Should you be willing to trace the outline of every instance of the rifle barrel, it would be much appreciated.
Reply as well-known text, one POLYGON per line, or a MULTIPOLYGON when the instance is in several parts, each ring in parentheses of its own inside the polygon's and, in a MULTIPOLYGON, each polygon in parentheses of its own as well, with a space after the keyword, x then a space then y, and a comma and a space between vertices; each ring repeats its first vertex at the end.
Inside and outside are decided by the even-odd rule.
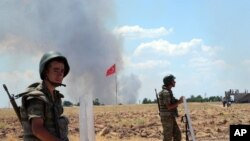
POLYGON ((4 84, 3 83, 3 87, 8 95, 13 108, 22 126, 20 111, 19 107, 18 107, 14 98, 14 96, 11 96, 6 85, 4 84))
POLYGON ((6 85, 4 84, 3 83, 3 87, 8 95, 10 99, 12 98, 10 94, 6 85))
POLYGON ((160 115, 160 107, 159 100, 157 92, 157 90, 155 88, 156 98, 158 107, 159 113, 160 115))

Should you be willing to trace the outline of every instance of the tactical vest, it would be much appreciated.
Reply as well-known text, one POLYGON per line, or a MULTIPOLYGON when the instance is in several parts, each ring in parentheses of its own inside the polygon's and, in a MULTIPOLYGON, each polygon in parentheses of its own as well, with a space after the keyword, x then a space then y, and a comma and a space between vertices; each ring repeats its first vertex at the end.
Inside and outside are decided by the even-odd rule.
POLYGON ((178 113, 177 108, 169 110, 170 109, 167 109, 166 103, 163 98, 164 97, 169 96, 170 98, 170 104, 176 103, 177 101, 177 99, 175 99, 171 90, 170 91, 166 89, 163 87, 162 91, 159 94, 159 100, 160 114, 161 116, 165 116, 172 115, 176 117, 178 117, 178 113))
POLYGON ((40 100, 44 103, 43 110, 42 108, 44 115, 43 114, 44 122, 44 127, 53 135, 61 139, 66 141, 68 140, 67 136, 68 130, 68 120, 66 117, 62 116, 63 110, 61 98, 65 97, 57 91, 55 91, 54 96, 54 101, 52 101, 52 99, 51 95, 45 87, 43 83, 35 83, 31 85, 30 85, 24 93, 19 94, 19 97, 22 97, 22 104, 20 108, 20 111, 23 128, 24 132, 23 135, 24 141, 38 141, 40 140, 33 135, 31 127, 31 122, 28 118, 27 107, 29 100, 36 99, 40 100))

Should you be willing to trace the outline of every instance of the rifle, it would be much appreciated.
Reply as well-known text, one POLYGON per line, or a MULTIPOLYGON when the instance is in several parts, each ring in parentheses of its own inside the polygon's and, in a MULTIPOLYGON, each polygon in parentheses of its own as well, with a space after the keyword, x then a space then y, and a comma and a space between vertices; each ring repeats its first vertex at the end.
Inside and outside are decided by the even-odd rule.
POLYGON ((21 124, 22 126, 20 111, 20 107, 17 106, 16 102, 14 97, 15 97, 13 93, 11 96, 6 85, 4 84, 3 83, 3 88, 4 88, 7 94, 8 95, 13 108, 19 120, 19 121, 21 124))
POLYGON ((183 116, 182 117, 182 122, 186 123, 185 124, 185 125, 186 141, 189 141, 189 138, 191 138, 191 141, 195 141, 195 139, 194 132, 192 127, 191 120, 190 116, 189 111, 185 97, 183 97, 183 102, 185 111, 185 115, 183 116))
POLYGON ((160 107, 159 100, 157 92, 157 90, 155 88, 156 98, 158 106, 159 113, 160 115, 160 107))

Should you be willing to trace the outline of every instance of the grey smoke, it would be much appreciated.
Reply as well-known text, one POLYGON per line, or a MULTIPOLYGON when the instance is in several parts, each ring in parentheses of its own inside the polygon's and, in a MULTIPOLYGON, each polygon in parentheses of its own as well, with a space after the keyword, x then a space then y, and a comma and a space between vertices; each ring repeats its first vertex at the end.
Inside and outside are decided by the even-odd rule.
POLYGON ((132 74, 128 75, 130 76, 125 76, 121 77, 121 82, 119 83, 123 84, 119 87, 119 91, 118 96, 120 101, 117 102, 119 103, 125 103, 132 104, 136 103, 136 101, 138 97, 138 91, 141 86, 141 83, 139 79, 136 75, 132 74))
MULTIPOLYGON (((83 94, 93 94, 93 98, 99 98, 102 103, 111 104, 115 102, 115 93, 114 89, 115 81, 109 77, 105 77, 105 73, 108 68, 115 63, 118 65, 118 72, 123 69, 122 52, 122 42, 113 35, 110 30, 106 28, 106 21, 110 18, 114 17, 113 4, 112 0, 107 1, 95 0, 44 0, 40 1, 26 0, 22 1, 18 0, 5 0, 0 2, 0 42, 11 39, 17 39, 12 45, 19 54, 25 54, 38 56, 39 55, 50 50, 58 50, 68 57, 71 68, 70 73, 66 79, 67 83, 67 94, 74 99, 76 99, 83 94)), ((122 88, 120 94, 124 103, 131 103, 136 101, 136 99, 132 100, 132 98, 137 98, 139 87, 133 89, 133 97, 127 98, 129 90, 125 90, 131 88, 126 82, 124 87, 121 83, 122 88)), ((138 77, 134 75, 127 78, 124 76, 125 81, 120 79, 118 81, 129 82, 133 82, 132 80, 128 81, 129 78, 134 79, 138 86, 140 86, 138 77)))

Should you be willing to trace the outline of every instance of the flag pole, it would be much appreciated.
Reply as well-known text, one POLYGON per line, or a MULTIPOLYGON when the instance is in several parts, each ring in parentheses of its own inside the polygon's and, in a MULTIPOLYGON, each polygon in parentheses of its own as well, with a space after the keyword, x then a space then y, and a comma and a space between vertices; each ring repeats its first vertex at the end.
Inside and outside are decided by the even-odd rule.
POLYGON ((116 106, 117 104, 117 69, 116 67, 115 80, 115 86, 116 98, 116 106))
POLYGON ((115 102, 117 106, 117 67, 116 67, 115 80, 115 98, 116 96, 115 102))

